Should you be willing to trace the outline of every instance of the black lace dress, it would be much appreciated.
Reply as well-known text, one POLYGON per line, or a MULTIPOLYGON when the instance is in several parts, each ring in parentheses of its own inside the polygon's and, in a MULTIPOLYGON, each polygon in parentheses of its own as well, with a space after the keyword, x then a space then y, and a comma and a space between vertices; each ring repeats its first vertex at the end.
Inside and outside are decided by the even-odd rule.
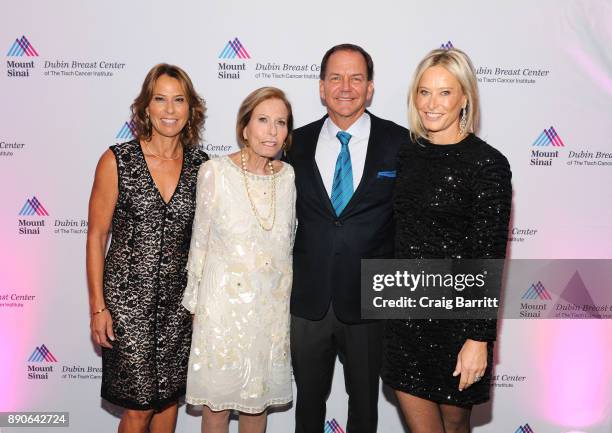
MULTIPOLYGON (((471 133, 461 142, 451 145, 434 145, 424 140, 404 146, 398 154, 398 170, 394 206, 396 225, 396 257, 408 259, 463 258, 503 258, 505 254, 512 193, 510 168, 506 158, 498 151, 471 133)), ((496 337, 496 320, 424 320, 389 320, 386 325, 382 377, 384 382, 395 389, 439 403, 467 406, 488 401, 493 351, 493 342, 496 337), (482 380, 462 391, 458 391, 459 377, 452 376, 460 349, 467 338, 488 342, 488 367, 482 380)))
POLYGON ((102 397, 112 403, 130 409, 158 409, 182 396, 185 390, 191 334, 191 316, 181 303, 187 279, 186 266, 195 206, 196 183, 199 166, 208 158, 202 151, 185 147, 182 170, 176 190, 168 203, 164 202, 151 176, 139 143, 136 140, 111 147, 117 161, 119 182, 119 194, 112 220, 112 241, 105 260, 104 279, 104 298, 111 315, 116 339, 111 350, 103 348, 102 397))

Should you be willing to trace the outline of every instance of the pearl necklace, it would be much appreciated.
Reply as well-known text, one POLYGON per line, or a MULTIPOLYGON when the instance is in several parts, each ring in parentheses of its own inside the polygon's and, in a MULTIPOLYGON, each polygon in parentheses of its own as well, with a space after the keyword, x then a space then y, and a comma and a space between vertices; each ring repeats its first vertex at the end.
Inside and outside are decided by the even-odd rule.
POLYGON ((271 161, 269 160, 267 164, 269 170, 271 174, 271 196, 270 209, 267 217, 263 218, 258 211, 254 203, 249 186, 247 175, 246 162, 246 156, 244 150, 241 150, 240 156, 241 158, 241 165, 244 183, 247 194, 251 207, 253 213, 261 228, 266 231, 271 231, 275 223, 276 211, 275 177, 274 169, 271 161), (265 223, 269 221, 270 219, 272 220, 268 227, 265 223))

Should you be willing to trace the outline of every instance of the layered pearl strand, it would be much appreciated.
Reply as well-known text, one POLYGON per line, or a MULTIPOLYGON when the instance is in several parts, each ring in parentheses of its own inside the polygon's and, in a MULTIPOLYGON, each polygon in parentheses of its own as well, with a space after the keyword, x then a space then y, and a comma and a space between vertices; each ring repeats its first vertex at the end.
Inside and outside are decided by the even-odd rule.
POLYGON ((271 194, 270 209, 266 218, 262 217, 256 207, 252 197, 247 176, 246 159, 246 155, 243 149, 240 153, 242 173, 245 187, 252 211, 261 228, 266 231, 271 231, 275 223, 276 211, 275 175, 274 169, 271 161, 267 161, 267 166, 270 172, 271 186, 271 194))

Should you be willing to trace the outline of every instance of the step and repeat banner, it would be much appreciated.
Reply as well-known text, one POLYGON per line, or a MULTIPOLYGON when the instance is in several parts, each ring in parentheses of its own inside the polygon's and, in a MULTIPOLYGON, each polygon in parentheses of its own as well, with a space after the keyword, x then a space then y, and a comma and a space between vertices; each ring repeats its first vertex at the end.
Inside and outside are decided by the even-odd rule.
MULTIPOLYGON (((592 0, 396 2, 385 0, 375 2, 187 1, 82 2, 63 0, 40 2, 26 0, 6 5, 0 18, 0 87, 1 91, 0 162, 1 202, 0 219, 0 411, 56 411, 70 413, 69 432, 108 432, 117 429, 120 411, 100 399, 101 357, 90 337, 85 262, 88 200, 96 163, 108 146, 132 139, 129 108, 149 68, 162 61, 184 67, 208 106, 202 149, 214 158, 238 150, 233 133, 238 104, 256 87, 271 85, 284 89, 293 104, 297 127, 324 115, 318 92, 319 61, 331 45, 347 42, 359 44, 371 53, 375 63, 375 94, 369 109, 377 115, 407 126, 406 96, 416 63, 432 48, 455 46, 469 53, 477 69, 483 116, 480 136, 506 155, 512 167, 514 192, 509 254, 516 259, 612 259, 612 143, 609 132, 612 109, 612 1, 592 0)), ((538 312, 554 308, 549 293, 576 286, 587 292, 600 283, 595 274, 546 267, 522 289, 526 319, 501 319, 491 402, 474 409, 475 433, 612 432, 612 320, 538 320, 538 312)), ((328 403, 326 432, 343 433, 346 420, 346 395, 339 363, 328 403)), ((406 433, 392 391, 381 386, 379 432, 406 433)), ((293 408, 271 412, 267 431, 275 433, 293 432, 293 408)), ((199 408, 181 406, 177 432, 199 431, 199 408)), ((609 311, 611 300, 592 297, 592 302, 609 311)), ((0 427, 2 431, 36 432, 40 429, 0 427)), ((230 431, 238 432, 235 420, 230 431)))

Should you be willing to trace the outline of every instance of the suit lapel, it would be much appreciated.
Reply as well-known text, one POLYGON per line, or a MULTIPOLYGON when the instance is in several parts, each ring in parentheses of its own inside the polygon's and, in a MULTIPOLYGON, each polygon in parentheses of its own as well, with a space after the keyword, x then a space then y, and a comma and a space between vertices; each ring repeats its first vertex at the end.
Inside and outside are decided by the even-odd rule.
POLYGON ((321 119, 313 129, 313 133, 310 138, 309 142, 313 143, 310 156, 309 157, 311 161, 312 169, 312 175, 311 177, 312 183, 315 193, 319 195, 320 201, 325 207, 327 211, 335 217, 335 212, 332 205, 331 200, 324 185, 319 169, 316 163, 316 152, 319 136, 327 115, 321 119))
POLYGON ((325 203, 327 211, 331 213, 335 218, 335 210, 333 209, 333 205, 322 180, 322 178, 314 157, 314 155, 312 160, 313 172, 313 180, 316 186, 317 191, 321 199, 321 203, 325 203))
POLYGON ((376 168, 379 164, 379 160, 383 158, 384 140, 384 131, 379 128, 378 119, 368 112, 371 120, 370 131, 363 173, 359 184, 352 196, 349 202, 341 214, 341 216, 346 216, 359 201, 367 189, 367 185, 376 177, 376 168))

